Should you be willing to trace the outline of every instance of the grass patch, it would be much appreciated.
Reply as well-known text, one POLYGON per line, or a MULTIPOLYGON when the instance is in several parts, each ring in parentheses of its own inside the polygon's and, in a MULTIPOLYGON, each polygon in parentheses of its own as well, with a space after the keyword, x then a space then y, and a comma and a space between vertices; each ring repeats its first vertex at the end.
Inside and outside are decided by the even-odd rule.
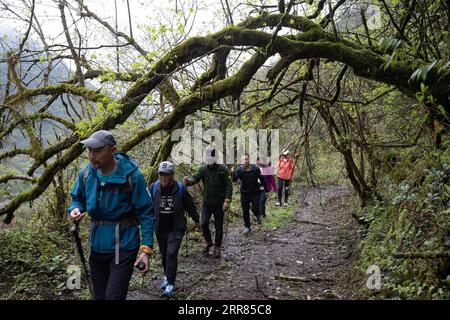
POLYGON ((71 239, 68 222, 61 222, 60 230, 67 230, 66 233, 56 230, 50 230, 43 226, 39 222, 32 219, 26 220, 16 219, 15 224, 7 229, 0 230, 0 280, 0 299, 65 299, 82 298, 83 294, 67 288, 66 282, 68 278, 67 269, 69 265, 80 265, 75 254, 75 246, 71 239))
POLYGON ((264 219, 262 226, 263 230, 267 231, 275 228, 279 228, 294 221, 295 205, 291 204, 285 207, 283 206, 275 206, 276 194, 271 194, 266 203, 266 216, 264 219))

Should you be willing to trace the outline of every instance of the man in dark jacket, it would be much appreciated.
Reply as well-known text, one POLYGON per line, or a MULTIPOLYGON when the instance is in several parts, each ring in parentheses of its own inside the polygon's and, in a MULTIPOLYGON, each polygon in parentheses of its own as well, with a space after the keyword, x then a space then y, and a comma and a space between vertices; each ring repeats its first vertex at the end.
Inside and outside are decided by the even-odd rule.
POLYGON ((213 252, 213 256, 217 258, 221 258, 221 250, 223 234, 223 228, 224 212, 228 210, 230 205, 232 194, 232 184, 229 170, 226 166, 216 163, 216 150, 212 148, 206 149, 206 160, 207 164, 200 167, 196 173, 190 178, 184 176, 183 181, 186 186, 190 186, 194 185, 200 181, 203 181, 203 204, 201 218, 201 225, 203 236, 205 240, 205 245, 202 252, 206 255, 209 255, 209 249, 213 246, 211 234, 209 227, 210 216, 214 214, 215 230, 215 238, 213 252))
POLYGON ((182 240, 187 228, 187 220, 185 214, 186 211, 199 229, 199 216, 194 202, 186 187, 182 184, 174 180, 174 165, 168 161, 163 161, 159 166, 158 170, 159 180, 151 185, 149 189, 152 195, 155 215, 155 229, 162 261, 163 268, 165 275, 164 280, 160 288, 164 290, 161 296, 170 297, 173 295, 173 288, 176 278, 178 253, 182 240))
POLYGON ((250 165, 249 159, 249 155, 245 154, 243 158, 243 164, 235 170, 233 169, 233 181, 237 181, 239 179, 241 182, 241 186, 240 190, 241 194, 241 204, 243 212, 244 226, 245 224, 244 234, 251 232, 250 219, 250 204, 253 213, 256 217, 258 224, 261 224, 261 219, 259 207, 260 191, 260 186, 262 185, 264 189, 266 199, 268 195, 268 188, 259 168, 255 165, 250 165))
POLYGON ((145 274, 148 270, 149 264, 149 257, 152 253, 154 225, 154 215, 151 197, 147 190, 145 180, 136 163, 126 155, 118 153, 115 139, 112 134, 104 130, 100 130, 91 135, 89 139, 81 141, 88 149, 89 164, 81 170, 77 180, 71 192, 72 203, 68 210, 73 221, 79 221, 88 213, 92 219, 93 223, 90 234, 90 251, 89 262, 94 296, 95 300, 124 300, 127 295, 128 288, 134 265, 143 262, 145 267, 141 272, 145 274), (141 242, 139 232, 139 224, 142 237, 141 242), (140 255, 136 262, 139 249, 140 255))

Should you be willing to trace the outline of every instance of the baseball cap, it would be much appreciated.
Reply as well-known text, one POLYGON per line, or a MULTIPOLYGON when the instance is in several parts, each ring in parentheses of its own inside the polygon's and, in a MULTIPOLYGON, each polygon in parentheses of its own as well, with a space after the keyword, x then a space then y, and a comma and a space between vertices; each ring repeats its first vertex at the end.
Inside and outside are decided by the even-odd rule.
POLYGON ((174 166, 171 162, 167 161, 162 161, 164 162, 161 162, 158 169, 158 173, 165 173, 170 174, 174 172, 174 166))
POLYGON ((283 155, 288 155, 289 154, 289 150, 287 148, 285 151, 284 149, 283 155))
POLYGON ((116 146, 117 144, 114 137, 109 131, 103 130, 99 130, 91 135, 88 139, 83 140, 80 142, 88 147, 96 149, 101 148, 107 145, 112 146, 116 146))

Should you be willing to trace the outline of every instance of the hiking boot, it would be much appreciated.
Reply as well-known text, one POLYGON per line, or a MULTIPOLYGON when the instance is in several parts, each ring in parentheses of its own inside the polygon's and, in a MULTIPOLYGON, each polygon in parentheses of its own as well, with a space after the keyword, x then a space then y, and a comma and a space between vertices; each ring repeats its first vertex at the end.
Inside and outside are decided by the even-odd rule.
POLYGON ((276 202, 275 205, 276 206, 280 206, 280 202, 276 202))
POLYGON ((249 234, 251 232, 251 228, 245 227, 243 233, 245 235, 249 234))
POLYGON ((285 207, 289 205, 288 204, 286 201, 284 204, 285 207))
POLYGON ((173 296, 173 285, 169 284, 168 283, 164 290, 161 296, 164 297, 169 298, 173 296))
POLYGON ((212 243, 205 243, 203 248, 202 253, 205 255, 209 255, 210 253, 209 251, 212 245, 212 243))
POLYGON ((161 289, 163 290, 167 287, 168 283, 167 279, 168 278, 164 277, 163 281, 160 286, 161 289))
POLYGON ((214 246, 213 249, 213 257, 216 258, 220 258, 221 256, 221 247, 219 246, 214 246))

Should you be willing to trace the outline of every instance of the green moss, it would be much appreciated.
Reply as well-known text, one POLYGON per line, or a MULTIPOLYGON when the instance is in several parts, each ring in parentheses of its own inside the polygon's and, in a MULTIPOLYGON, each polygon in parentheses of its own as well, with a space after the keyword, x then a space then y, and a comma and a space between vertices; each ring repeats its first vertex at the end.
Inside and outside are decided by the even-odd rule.
POLYGON ((7 103, 13 105, 18 105, 28 100, 32 97, 42 95, 50 95, 60 93, 65 93, 69 92, 78 95, 87 99, 91 101, 100 101, 106 97, 104 95, 92 90, 85 87, 82 87, 71 84, 64 83, 57 85, 51 85, 39 88, 31 88, 20 91, 12 95, 7 99, 7 103))
MULTIPOLYGON (((447 157, 439 152, 437 156, 431 152, 425 156, 418 158, 416 148, 401 151, 396 159, 388 158, 395 161, 390 171, 385 171, 389 179, 385 181, 384 202, 366 209, 365 217, 372 216, 371 223, 366 232, 366 236, 360 245, 361 253, 358 263, 358 269, 364 273, 368 266, 375 264, 381 268, 383 283, 382 293, 376 297, 383 298, 424 299, 448 299, 450 290, 448 280, 449 260, 442 258, 432 258, 438 253, 448 252, 444 244, 450 225, 448 215, 449 199, 445 197, 445 185, 449 184, 450 174, 450 167, 446 161, 447 157), (409 257, 396 257, 395 253, 411 252, 425 258, 409 257), (398 166, 402 166, 402 180, 398 181, 400 177, 398 166)), ((367 294, 374 293, 366 289, 367 294)))

